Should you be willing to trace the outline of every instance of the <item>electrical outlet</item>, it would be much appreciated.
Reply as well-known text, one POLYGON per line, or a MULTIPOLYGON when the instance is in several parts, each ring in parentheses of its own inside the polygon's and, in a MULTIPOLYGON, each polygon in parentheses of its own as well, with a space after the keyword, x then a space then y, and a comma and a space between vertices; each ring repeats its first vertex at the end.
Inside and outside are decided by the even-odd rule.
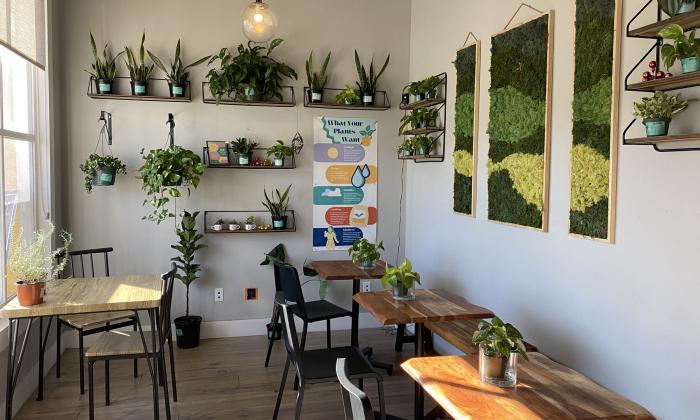
POLYGON ((366 281, 362 281, 361 286, 361 291, 364 292, 370 292, 371 290, 371 282, 367 280, 366 281))
POLYGON ((224 289, 222 288, 215 288, 214 293, 214 298, 215 302, 223 302, 224 300, 224 289))
POLYGON ((259 293, 258 292, 258 288, 244 288, 244 300, 258 300, 259 293))

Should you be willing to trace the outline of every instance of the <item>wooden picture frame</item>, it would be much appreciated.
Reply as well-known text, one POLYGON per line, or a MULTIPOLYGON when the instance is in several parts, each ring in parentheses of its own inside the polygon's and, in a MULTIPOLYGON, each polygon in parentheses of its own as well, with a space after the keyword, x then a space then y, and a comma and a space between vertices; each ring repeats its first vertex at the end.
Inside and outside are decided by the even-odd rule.
POLYGON ((224 141, 206 141, 208 162, 210 166, 228 166, 231 164, 230 161, 228 142, 224 141), (225 151, 225 155, 222 155, 222 150, 225 151))

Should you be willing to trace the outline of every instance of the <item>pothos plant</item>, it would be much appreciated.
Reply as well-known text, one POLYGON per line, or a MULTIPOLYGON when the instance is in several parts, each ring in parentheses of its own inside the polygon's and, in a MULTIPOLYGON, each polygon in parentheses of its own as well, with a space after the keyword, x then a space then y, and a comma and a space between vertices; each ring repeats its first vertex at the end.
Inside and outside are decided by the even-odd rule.
POLYGON ((92 153, 80 167, 81 171, 85 174, 84 183, 85 188, 88 193, 91 193, 95 174, 100 169, 109 168, 114 170, 116 174, 126 174, 126 165, 121 162, 119 158, 111 155, 100 155, 96 153, 92 153))
POLYGON ((420 274, 412 270, 412 263, 406 257, 398 267, 391 267, 387 265, 384 276, 381 279, 381 284, 385 289, 389 289, 389 287, 411 289, 416 283, 420 284, 420 274))
POLYGON ((375 245, 365 238, 361 238, 356 240, 348 250, 348 252, 353 262, 358 262, 362 263, 367 262, 373 262, 379 259, 380 255, 379 250, 385 250, 382 242, 381 241, 375 245))
POLYGON ((142 205, 150 204, 154 210, 141 219, 145 220, 154 221, 159 224, 168 218, 176 216, 167 208, 172 199, 180 198, 182 194, 179 188, 184 187, 189 195, 192 188, 196 188, 199 184, 202 175, 206 166, 196 154, 179 146, 174 145, 164 149, 154 149, 146 154, 144 148, 140 151, 145 162, 139 170, 140 174, 137 178, 142 180, 142 190, 146 192, 147 196, 142 205))
POLYGON ((206 247, 206 245, 198 243, 204 236, 196 230, 196 219, 200 212, 195 212, 192 214, 184 210, 181 214, 181 222, 176 231, 179 239, 177 244, 171 246, 171 248, 179 252, 180 256, 171 258, 177 267, 178 271, 175 277, 181 281, 186 287, 186 310, 185 317, 189 317, 189 290, 190 284, 198 278, 198 274, 201 265, 194 262, 196 252, 206 247))
POLYGON ((522 335, 514 326, 509 323, 505 323, 495 315, 491 322, 484 320, 480 321, 477 328, 472 337, 472 342, 482 347, 486 356, 493 357, 501 357, 507 360, 512 353, 517 353, 523 356, 527 360, 528 358, 522 335))

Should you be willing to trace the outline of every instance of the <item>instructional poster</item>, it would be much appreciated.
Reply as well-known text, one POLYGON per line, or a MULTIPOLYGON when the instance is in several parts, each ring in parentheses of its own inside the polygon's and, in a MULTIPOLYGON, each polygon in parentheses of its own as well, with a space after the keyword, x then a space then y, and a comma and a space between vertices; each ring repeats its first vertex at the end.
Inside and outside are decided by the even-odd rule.
POLYGON ((365 238, 372 242, 376 242, 377 206, 377 120, 363 118, 318 117, 314 118, 314 162, 313 185, 313 247, 315 251, 334 250, 347 250, 358 238, 365 238))

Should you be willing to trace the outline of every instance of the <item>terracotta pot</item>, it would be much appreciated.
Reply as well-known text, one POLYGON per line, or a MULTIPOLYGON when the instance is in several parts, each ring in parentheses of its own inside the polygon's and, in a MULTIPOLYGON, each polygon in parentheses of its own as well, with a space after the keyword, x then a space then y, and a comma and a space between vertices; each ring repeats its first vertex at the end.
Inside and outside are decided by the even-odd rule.
POLYGON ((27 283, 23 281, 18 281, 16 284, 16 288, 18 300, 21 306, 30 306, 39 304, 43 303, 45 283, 27 283))

